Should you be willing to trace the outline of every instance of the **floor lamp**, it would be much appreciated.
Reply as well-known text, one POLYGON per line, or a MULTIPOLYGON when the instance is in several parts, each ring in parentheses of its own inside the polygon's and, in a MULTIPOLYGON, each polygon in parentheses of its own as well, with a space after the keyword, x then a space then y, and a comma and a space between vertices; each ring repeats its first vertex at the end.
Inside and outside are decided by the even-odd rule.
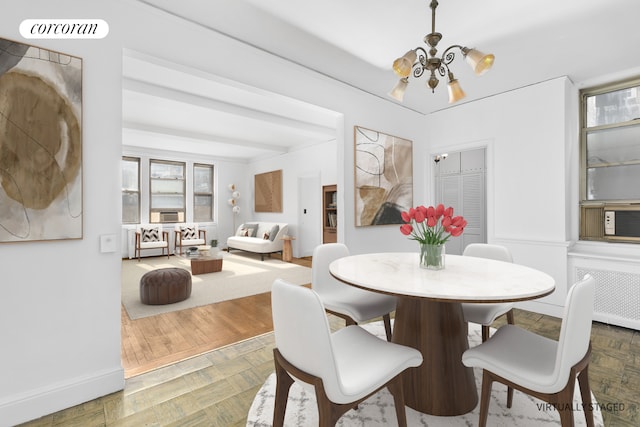
POLYGON ((236 189, 235 184, 230 184, 229 189, 232 193, 232 197, 228 201, 229 205, 232 206, 233 220, 233 226, 232 235, 235 234, 236 228, 236 215, 240 213, 240 208, 237 203, 237 199, 240 197, 240 193, 236 189))

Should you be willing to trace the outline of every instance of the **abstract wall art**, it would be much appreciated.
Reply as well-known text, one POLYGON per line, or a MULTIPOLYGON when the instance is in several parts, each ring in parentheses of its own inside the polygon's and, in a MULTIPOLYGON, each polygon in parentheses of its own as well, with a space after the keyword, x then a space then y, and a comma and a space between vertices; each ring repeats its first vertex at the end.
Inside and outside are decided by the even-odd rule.
POLYGON ((283 212, 282 192, 282 170, 273 171, 254 175, 254 208, 255 212, 283 212))
POLYGON ((0 38, 0 242, 33 241, 69 239, 81 239, 83 231, 82 168, 82 59, 42 48, 0 38))
POLYGON ((412 141, 361 127, 354 126, 355 163, 355 226, 362 226, 397 224, 402 224, 401 212, 410 208, 413 204, 413 174, 412 141))

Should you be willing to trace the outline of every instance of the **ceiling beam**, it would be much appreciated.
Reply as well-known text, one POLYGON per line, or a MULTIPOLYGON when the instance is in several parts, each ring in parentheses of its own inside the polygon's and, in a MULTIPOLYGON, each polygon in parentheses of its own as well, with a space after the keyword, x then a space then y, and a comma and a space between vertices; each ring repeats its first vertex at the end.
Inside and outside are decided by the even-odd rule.
POLYGON ((273 125, 273 124, 298 130, 304 132, 326 136, 328 140, 335 138, 336 132, 335 128, 294 119, 275 114, 246 107, 231 103, 151 83, 131 78, 123 78, 123 90, 135 92, 194 105, 230 114, 246 117, 273 125))
POLYGON ((274 153, 284 153, 288 152, 287 147, 277 145, 260 143, 258 142, 225 137, 209 134, 159 126, 138 123, 127 121, 123 121, 122 128, 161 135, 165 135, 210 143, 217 143, 259 149, 273 152, 274 153))

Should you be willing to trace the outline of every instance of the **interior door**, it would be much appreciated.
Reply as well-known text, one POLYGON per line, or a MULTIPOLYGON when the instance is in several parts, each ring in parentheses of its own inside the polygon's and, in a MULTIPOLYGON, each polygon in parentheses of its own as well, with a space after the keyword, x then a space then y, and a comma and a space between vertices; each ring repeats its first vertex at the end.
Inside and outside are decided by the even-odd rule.
POLYGON ((322 187, 319 173, 315 175, 298 177, 298 235, 293 243, 297 248, 297 252, 293 255, 299 257, 312 256, 314 248, 322 243, 322 206, 321 202, 322 194, 322 187))
POLYGON ((486 175, 485 148, 460 152, 451 153, 444 159, 437 163, 435 168, 436 198, 437 202, 454 208, 454 215, 461 215, 466 219, 468 224, 463 233, 460 237, 453 237, 448 240, 446 246, 446 253, 460 255, 468 244, 475 243, 486 243, 486 175))

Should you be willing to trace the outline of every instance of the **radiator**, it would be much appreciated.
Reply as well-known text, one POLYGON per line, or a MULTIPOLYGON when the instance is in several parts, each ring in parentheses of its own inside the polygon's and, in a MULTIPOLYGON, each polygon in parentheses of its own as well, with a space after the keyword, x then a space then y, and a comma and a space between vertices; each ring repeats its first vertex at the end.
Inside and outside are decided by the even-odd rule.
POLYGON ((589 274, 596 279, 594 310, 594 320, 602 322, 640 330, 640 274, 638 273, 576 267, 575 271, 577 279, 581 279, 585 274, 589 274))
POLYGON ((131 259, 135 257, 135 229, 127 229, 127 241, 128 255, 129 259, 131 259))

